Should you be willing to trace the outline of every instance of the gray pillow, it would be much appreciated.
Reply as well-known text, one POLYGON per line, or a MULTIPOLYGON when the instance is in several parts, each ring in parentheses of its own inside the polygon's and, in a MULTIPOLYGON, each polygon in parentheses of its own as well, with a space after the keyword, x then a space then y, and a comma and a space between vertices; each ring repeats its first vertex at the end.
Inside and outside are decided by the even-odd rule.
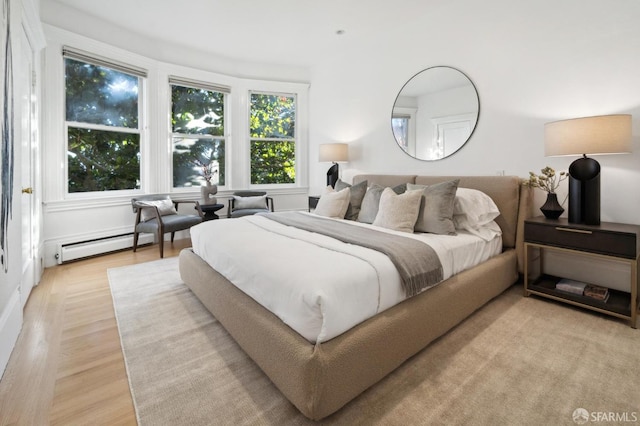
POLYGON ((267 204, 266 195, 258 196, 246 196, 246 197, 234 195, 234 210, 245 209, 267 209, 267 204))
MULTIPOLYGON (((374 221, 378 212, 381 194, 385 188, 374 183, 366 192, 363 198, 360 211, 357 220, 359 222, 372 224, 374 221)), ((395 193, 399 195, 406 191, 406 184, 402 184, 392 188, 395 193)))
POLYGON ((350 185, 346 183, 341 180, 338 180, 335 186, 335 190, 339 191, 345 188, 349 188, 350 192, 350 200, 348 208, 344 218, 348 220, 357 220, 361 207, 363 199, 367 190, 367 182, 366 180, 355 185, 350 185))
POLYGON ((422 190, 423 192, 418 218, 414 228, 415 232, 426 232, 444 235, 456 235, 455 226, 453 220, 453 215, 456 193, 459 182, 457 178, 456 180, 449 181, 427 186, 408 184, 406 190, 422 190))

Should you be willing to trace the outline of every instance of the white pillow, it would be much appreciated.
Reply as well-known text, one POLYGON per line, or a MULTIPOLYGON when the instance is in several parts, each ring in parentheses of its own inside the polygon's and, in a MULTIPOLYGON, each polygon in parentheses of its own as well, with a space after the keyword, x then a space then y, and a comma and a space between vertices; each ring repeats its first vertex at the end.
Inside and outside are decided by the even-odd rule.
POLYGON ((498 224, 494 220, 484 225, 475 228, 467 224, 461 224, 461 227, 457 230, 464 230, 472 234, 481 238, 486 241, 490 241, 497 236, 502 235, 502 231, 498 224))
POLYGON ((266 195, 256 196, 246 196, 246 197, 234 195, 234 210, 243 209, 266 209, 267 207, 266 195))
MULTIPOLYGON (((170 199, 162 199, 164 200, 142 201, 138 203, 146 206, 153 206, 157 207, 161 216, 177 214, 177 212, 173 203, 170 199)), ((141 211, 141 221, 146 221, 155 218, 155 213, 152 209, 144 208, 141 211)))
POLYGON ((500 215, 500 212, 492 199, 486 194, 478 190, 458 187, 454 204, 453 219, 456 229, 468 229, 470 228, 477 229, 492 222, 496 218, 500 215))
POLYGON ((315 214, 326 217, 344 219, 346 213, 349 206, 350 198, 350 190, 348 187, 336 192, 331 186, 327 186, 324 190, 320 198, 314 211, 315 214))
POLYGON ((373 225, 399 231, 413 233, 415 224, 418 217, 423 192, 421 190, 409 191, 399 195, 395 193, 392 189, 388 187, 384 189, 380 198, 379 208, 375 219, 373 225))

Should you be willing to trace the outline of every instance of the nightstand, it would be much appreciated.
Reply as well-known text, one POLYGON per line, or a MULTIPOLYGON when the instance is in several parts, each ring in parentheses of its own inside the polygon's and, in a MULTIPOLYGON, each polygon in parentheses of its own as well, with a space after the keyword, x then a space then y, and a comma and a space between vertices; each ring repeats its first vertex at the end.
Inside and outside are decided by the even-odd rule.
POLYGON ((524 296, 536 295, 628 320, 632 328, 636 328, 639 289, 638 272, 638 256, 640 252, 640 226, 607 222, 603 222, 598 226, 567 223, 566 219, 551 220, 541 217, 525 220, 524 241, 524 296), (562 277, 553 276, 544 273, 543 252, 549 250, 625 263, 630 269, 630 292, 609 289, 609 299, 605 302, 585 296, 561 291, 555 288, 556 284, 562 277), (537 253, 538 270, 532 274, 532 263, 537 253))
POLYGON ((309 196, 308 199, 308 209, 309 213, 312 209, 315 209, 317 205, 320 198, 320 196, 309 196))

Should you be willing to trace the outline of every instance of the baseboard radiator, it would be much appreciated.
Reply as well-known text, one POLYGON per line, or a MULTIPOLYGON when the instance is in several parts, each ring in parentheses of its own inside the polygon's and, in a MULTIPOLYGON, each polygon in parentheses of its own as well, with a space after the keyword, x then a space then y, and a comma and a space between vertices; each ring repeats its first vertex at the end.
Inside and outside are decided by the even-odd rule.
MULTIPOLYGON (((107 253, 134 247, 133 246, 133 233, 123 234, 78 242, 63 244, 59 244, 56 257, 58 264, 107 253)), ((138 246, 154 243, 154 234, 139 234, 138 246)))

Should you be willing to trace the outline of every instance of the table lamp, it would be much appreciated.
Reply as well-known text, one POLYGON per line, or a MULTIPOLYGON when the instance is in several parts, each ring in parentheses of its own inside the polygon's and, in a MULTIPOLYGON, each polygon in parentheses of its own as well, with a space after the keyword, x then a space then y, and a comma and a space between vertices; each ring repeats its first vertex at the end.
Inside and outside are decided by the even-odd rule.
POLYGON ((327 184, 334 188, 339 176, 339 167, 338 162, 344 162, 348 161, 348 144, 342 143, 331 143, 327 144, 320 144, 319 149, 319 162, 331 162, 334 164, 327 170, 327 184))
POLYGON ((545 156, 583 155, 569 166, 568 222, 573 223, 583 223, 589 225, 600 225, 600 164, 594 159, 586 156, 589 154, 603 154, 626 153, 631 152, 631 115, 620 114, 579 118, 552 122, 545 124, 545 156))

